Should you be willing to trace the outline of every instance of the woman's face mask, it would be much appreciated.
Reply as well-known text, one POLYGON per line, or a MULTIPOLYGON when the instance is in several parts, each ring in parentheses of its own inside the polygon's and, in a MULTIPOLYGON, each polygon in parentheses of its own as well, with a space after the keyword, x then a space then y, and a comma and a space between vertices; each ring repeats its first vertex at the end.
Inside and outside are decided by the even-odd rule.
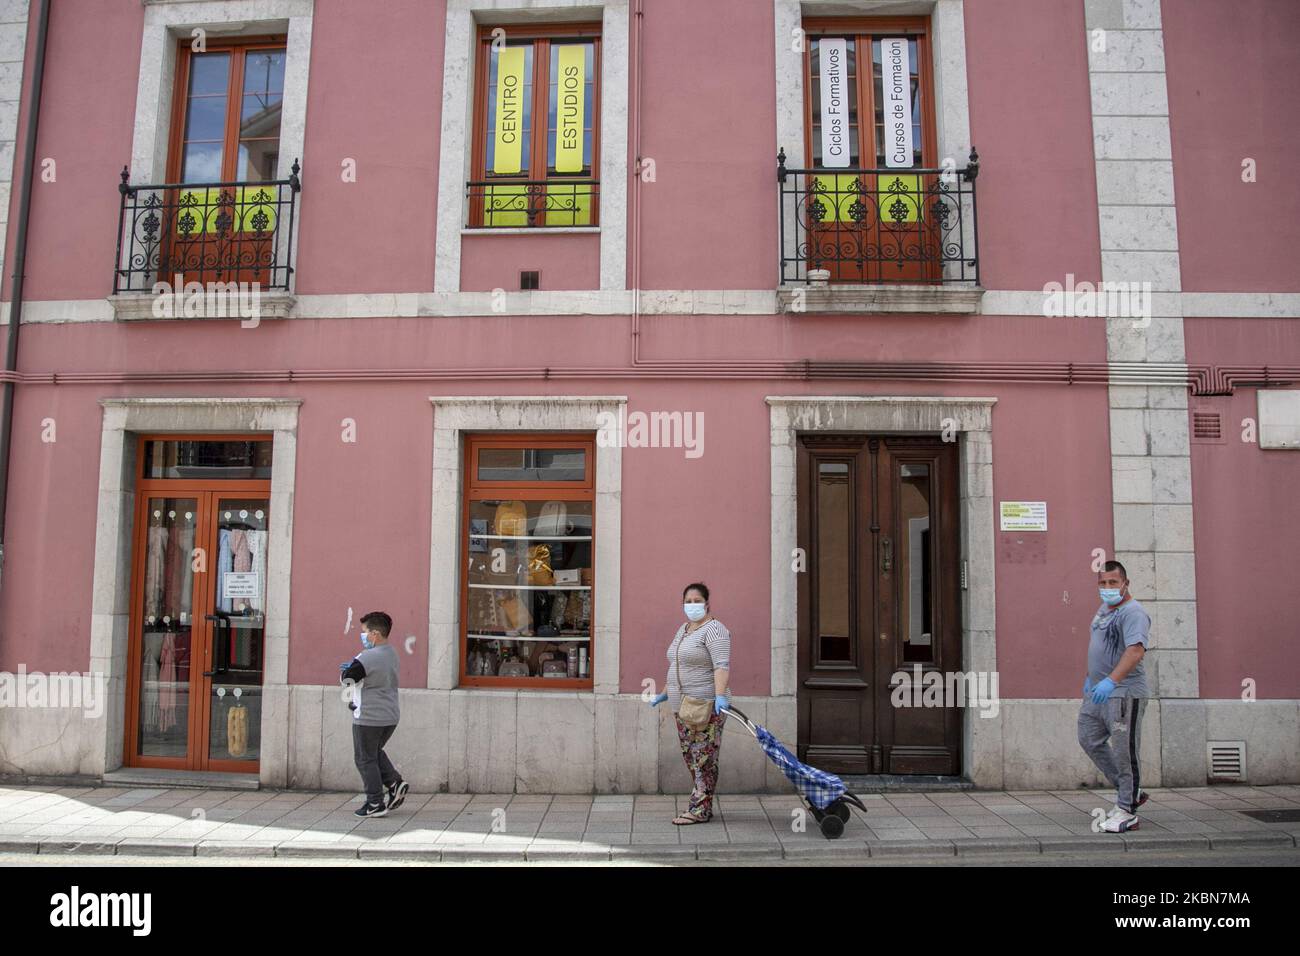
POLYGON ((684 612, 687 618, 693 622, 697 622, 703 619, 707 613, 707 605, 703 603, 688 602, 684 604, 684 612))

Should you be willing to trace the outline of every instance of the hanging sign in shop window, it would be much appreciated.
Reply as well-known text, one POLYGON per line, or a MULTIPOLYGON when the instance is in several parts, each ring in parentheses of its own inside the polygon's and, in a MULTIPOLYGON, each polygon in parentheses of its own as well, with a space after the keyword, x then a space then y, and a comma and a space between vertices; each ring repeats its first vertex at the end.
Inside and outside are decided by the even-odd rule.
POLYGON ((497 80, 493 172, 500 174, 512 174, 521 172, 524 100, 524 73, 526 48, 522 46, 506 46, 497 50, 497 80))
POLYGON ((558 79, 555 141, 556 171, 562 173, 580 173, 584 167, 585 87, 586 45, 566 44, 558 47, 558 79))
POLYGON ((227 599, 244 598, 256 599, 260 597, 259 573, 255 572, 224 572, 223 577, 223 584, 224 594, 227 599))
POLYGON ((1000 506, 1000 531, 1047 531, 1047 504, 1042 501, 1001 501, 1000 506))
POLYGON ((913 166, 912 116, 909 47, 907 38, 887 38, 881 40, 883 103, 886 165, 891 168, 904 168, 913 166))
POLYGON ((822 168, 846 168, 850 166, 849 96, 847 73, 847 41, 842 38, 823 38, 819 42, 822 168))

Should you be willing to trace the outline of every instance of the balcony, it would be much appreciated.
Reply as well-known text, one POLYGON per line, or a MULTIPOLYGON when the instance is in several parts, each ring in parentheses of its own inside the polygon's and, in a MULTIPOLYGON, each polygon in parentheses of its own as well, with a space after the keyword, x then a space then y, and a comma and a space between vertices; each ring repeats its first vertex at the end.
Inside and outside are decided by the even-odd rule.
POLYGON ((472 229, 528 229, 594 227, 598 225, 599 180, 593 179, 564 179, 543 180, 491 180, 469 181, 466 185, 469 215, 468 227, 472 229))
POLYGON ((156 283, 242 283, 259 290, 272 314, 291 303, 291 280, 293 273, 293 236, 300 167, 296 160, 288 179, 274 181, 130 185, 128 169, 123 168, 120 185, 121 205, 112 301, 119 318, 147 318, 156 283))
POLYGON ((979 168, 978 155, 973 148, 966 168, 788 169, 783 148, 778 155, 781 254, 778 299, 784 312, 977 312, 983 291, 979 286, 975 182, 979 168))

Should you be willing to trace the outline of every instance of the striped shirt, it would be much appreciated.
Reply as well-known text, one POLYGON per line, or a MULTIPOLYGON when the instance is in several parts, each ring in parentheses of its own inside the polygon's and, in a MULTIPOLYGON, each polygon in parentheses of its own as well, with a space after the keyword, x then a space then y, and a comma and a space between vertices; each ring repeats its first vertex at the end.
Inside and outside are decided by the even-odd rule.
POLYGON ((731 633, 719 620, 713 619, 686 636, 687 623, 682 623, 667 652, 668 670, 665 686, 671 713, 679 712, 683 693, 692 697, 712 700, 715 695, 714 670, 729 667, 731 633), (680 647, 681 687, 677 680, 677 655, 680 647))

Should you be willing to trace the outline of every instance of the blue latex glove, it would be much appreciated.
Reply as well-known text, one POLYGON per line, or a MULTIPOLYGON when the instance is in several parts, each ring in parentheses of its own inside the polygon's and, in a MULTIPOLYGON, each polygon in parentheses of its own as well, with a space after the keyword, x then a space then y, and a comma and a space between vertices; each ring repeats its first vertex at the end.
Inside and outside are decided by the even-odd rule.
POLYGON ((1105 703, 1117 685, 1108 677, 1102 680, 1093 688, 1092 697, 1093 704, 1099 704, 1105 703))
POLYGON ((714 709, 715 713, 720 714, 729 708, 729 700, 727 696, 722 694, 715 695, 715 705, 714 709))
POLYGON ((656 696, 649 702, 649 706, 653 708, 668 700, 668 695, 665 691, 656 696))

